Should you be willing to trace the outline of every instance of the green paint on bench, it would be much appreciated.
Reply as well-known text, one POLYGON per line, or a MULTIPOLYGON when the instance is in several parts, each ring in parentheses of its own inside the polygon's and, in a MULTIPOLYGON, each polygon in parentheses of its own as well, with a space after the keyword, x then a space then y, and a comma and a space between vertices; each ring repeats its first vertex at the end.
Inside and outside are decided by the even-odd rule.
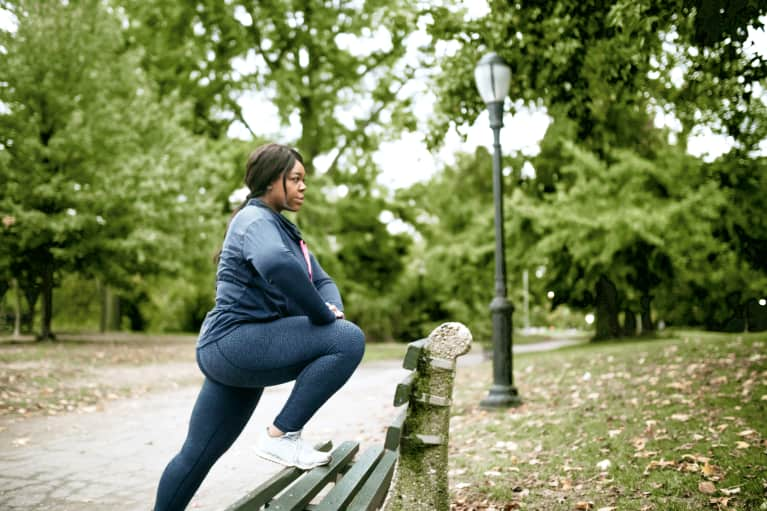
MULTIPOLYGON (((250 492, 245 496, 224 510, 227 511, 258 511, 276 495, 287 487, 294 481, 306 472, 294 467, 287 467, 276 474, 250 492)), ((326 452, 332 449, 332 442, 327 441, 314 446, 318 450, 326 452)))
POLYGON ((331 490, 314 509, 317 511, 337 511, 345 508, 358 492, 373 470, 381 457, 384 450, 382 446, 378 445, 370 448, 362 453, 343 477, 331 490))
POLYGON ((403 362, 403 366, 405 369, 412 370, 416 369, 418 360, 421 352, 423 349, 428 339, 420 339, 422 340, 415 341, 408 344, 408 348, 403 362))
POLYGON ((411 372, 402 382, 398 384, 395 391, 394 402, 394 406, 401 406, 409 401, 409 397, 411 393, 412 386, 416 376, 416 372, 411 372))
POLYGON ((359 443, 348 441, 341 444, 332 454, 332 459, 329 465, 313 469, 305 474, 301 479, 285 490, 286 491, 269 504, 270 511, 303 511, 309 502, 350 463, 359 449, 359 443))
POLYGON ((398 455, 397 451, 385 450, 384 454, 373 472, 355 497, 346 509, 348 511, 370 511, 378 508, 383 502, 388 492, 398 455))
POLYGON ((407 416, 408 410, 406 406, 398 415, 387 429, 385 443, 385 449, 395 451, 399 448, 403 430, 404 422, 407 416))

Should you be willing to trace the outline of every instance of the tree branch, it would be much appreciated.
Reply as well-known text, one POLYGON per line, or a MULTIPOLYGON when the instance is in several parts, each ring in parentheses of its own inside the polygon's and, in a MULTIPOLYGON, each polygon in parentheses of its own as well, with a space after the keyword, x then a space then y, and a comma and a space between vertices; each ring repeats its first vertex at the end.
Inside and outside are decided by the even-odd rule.
MULTIPOLYGON (((360 138, 360 134, 364 134, 364 130, 370 125, 378 119, 381 113, 391 102, 383 102, 379 107, 374 110, 367 119, 358 124, 353 132, 357 136, 349 136, 345 138, 345 142, 334 158, 327 170, 327 173, 331 175, 336 169, 341 156, 351 147, 353 142, 355 142, 360 138)), ((393 94, 394 98, 404 86, 407 80, 401 81, 397 89, 393 94)))

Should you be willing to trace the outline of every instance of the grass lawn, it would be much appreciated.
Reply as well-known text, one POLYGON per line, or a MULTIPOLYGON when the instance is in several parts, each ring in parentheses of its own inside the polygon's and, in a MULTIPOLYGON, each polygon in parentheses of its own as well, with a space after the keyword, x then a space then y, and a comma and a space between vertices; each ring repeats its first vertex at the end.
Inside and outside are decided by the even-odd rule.
POLYGON ((587 341, 593 336, 593 332, 580 330, 558 330, 554 329, 550 330, 539 330, 527 331, 520 329, 514 331, 512 341, 514 345, 521 345, 561 340, 568 340, 587 341))
POLYGON ((657 511, 723 509, 767 510, 767 334, 726 335, 695 332, 676 332, 663 339, 586 344, 557 351, 520 355, 514 357, 515 383, 525 404, 513 410, 481 411, 476 404, 487 394, 490 363, 464 369, 458 376, 451 426, 450 479, 454 510, 548 510, 657 511))

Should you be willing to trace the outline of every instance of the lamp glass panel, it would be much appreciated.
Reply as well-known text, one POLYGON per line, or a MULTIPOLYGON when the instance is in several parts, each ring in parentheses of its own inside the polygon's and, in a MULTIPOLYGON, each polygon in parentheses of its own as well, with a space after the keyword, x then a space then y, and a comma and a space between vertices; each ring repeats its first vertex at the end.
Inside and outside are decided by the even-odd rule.
POLYGON ((483 63, 476 66, 474 74, 475 74, 475 81, 481 97, 484 102, 487 103, 495 100, 495 96, 493 84, 492 67, 490 64, 483 63))
POLYGON ((475 79, 480 95, 485 103, 493 102, 504 101, 508 93, 511 80, 511 69, 499 58, 488 58, 486 55, 475 68, 475 79))
POLYGON ((509 67, 502 63, 494 63, 493 67, 494 85, 495 101, 504 101, 509 91, 511 80, 511 71, 509 67))

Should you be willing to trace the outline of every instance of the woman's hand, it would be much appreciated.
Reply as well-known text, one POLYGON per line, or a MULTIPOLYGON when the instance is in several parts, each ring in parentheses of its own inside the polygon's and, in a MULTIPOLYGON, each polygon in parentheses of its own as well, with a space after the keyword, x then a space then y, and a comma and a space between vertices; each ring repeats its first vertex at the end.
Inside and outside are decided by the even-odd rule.
POLYGON ((325 302, 328 307, 335 315, 336 319, 342 319, 345 317, 343 312, 339 310, 336 306, 328 302, 325 302))

